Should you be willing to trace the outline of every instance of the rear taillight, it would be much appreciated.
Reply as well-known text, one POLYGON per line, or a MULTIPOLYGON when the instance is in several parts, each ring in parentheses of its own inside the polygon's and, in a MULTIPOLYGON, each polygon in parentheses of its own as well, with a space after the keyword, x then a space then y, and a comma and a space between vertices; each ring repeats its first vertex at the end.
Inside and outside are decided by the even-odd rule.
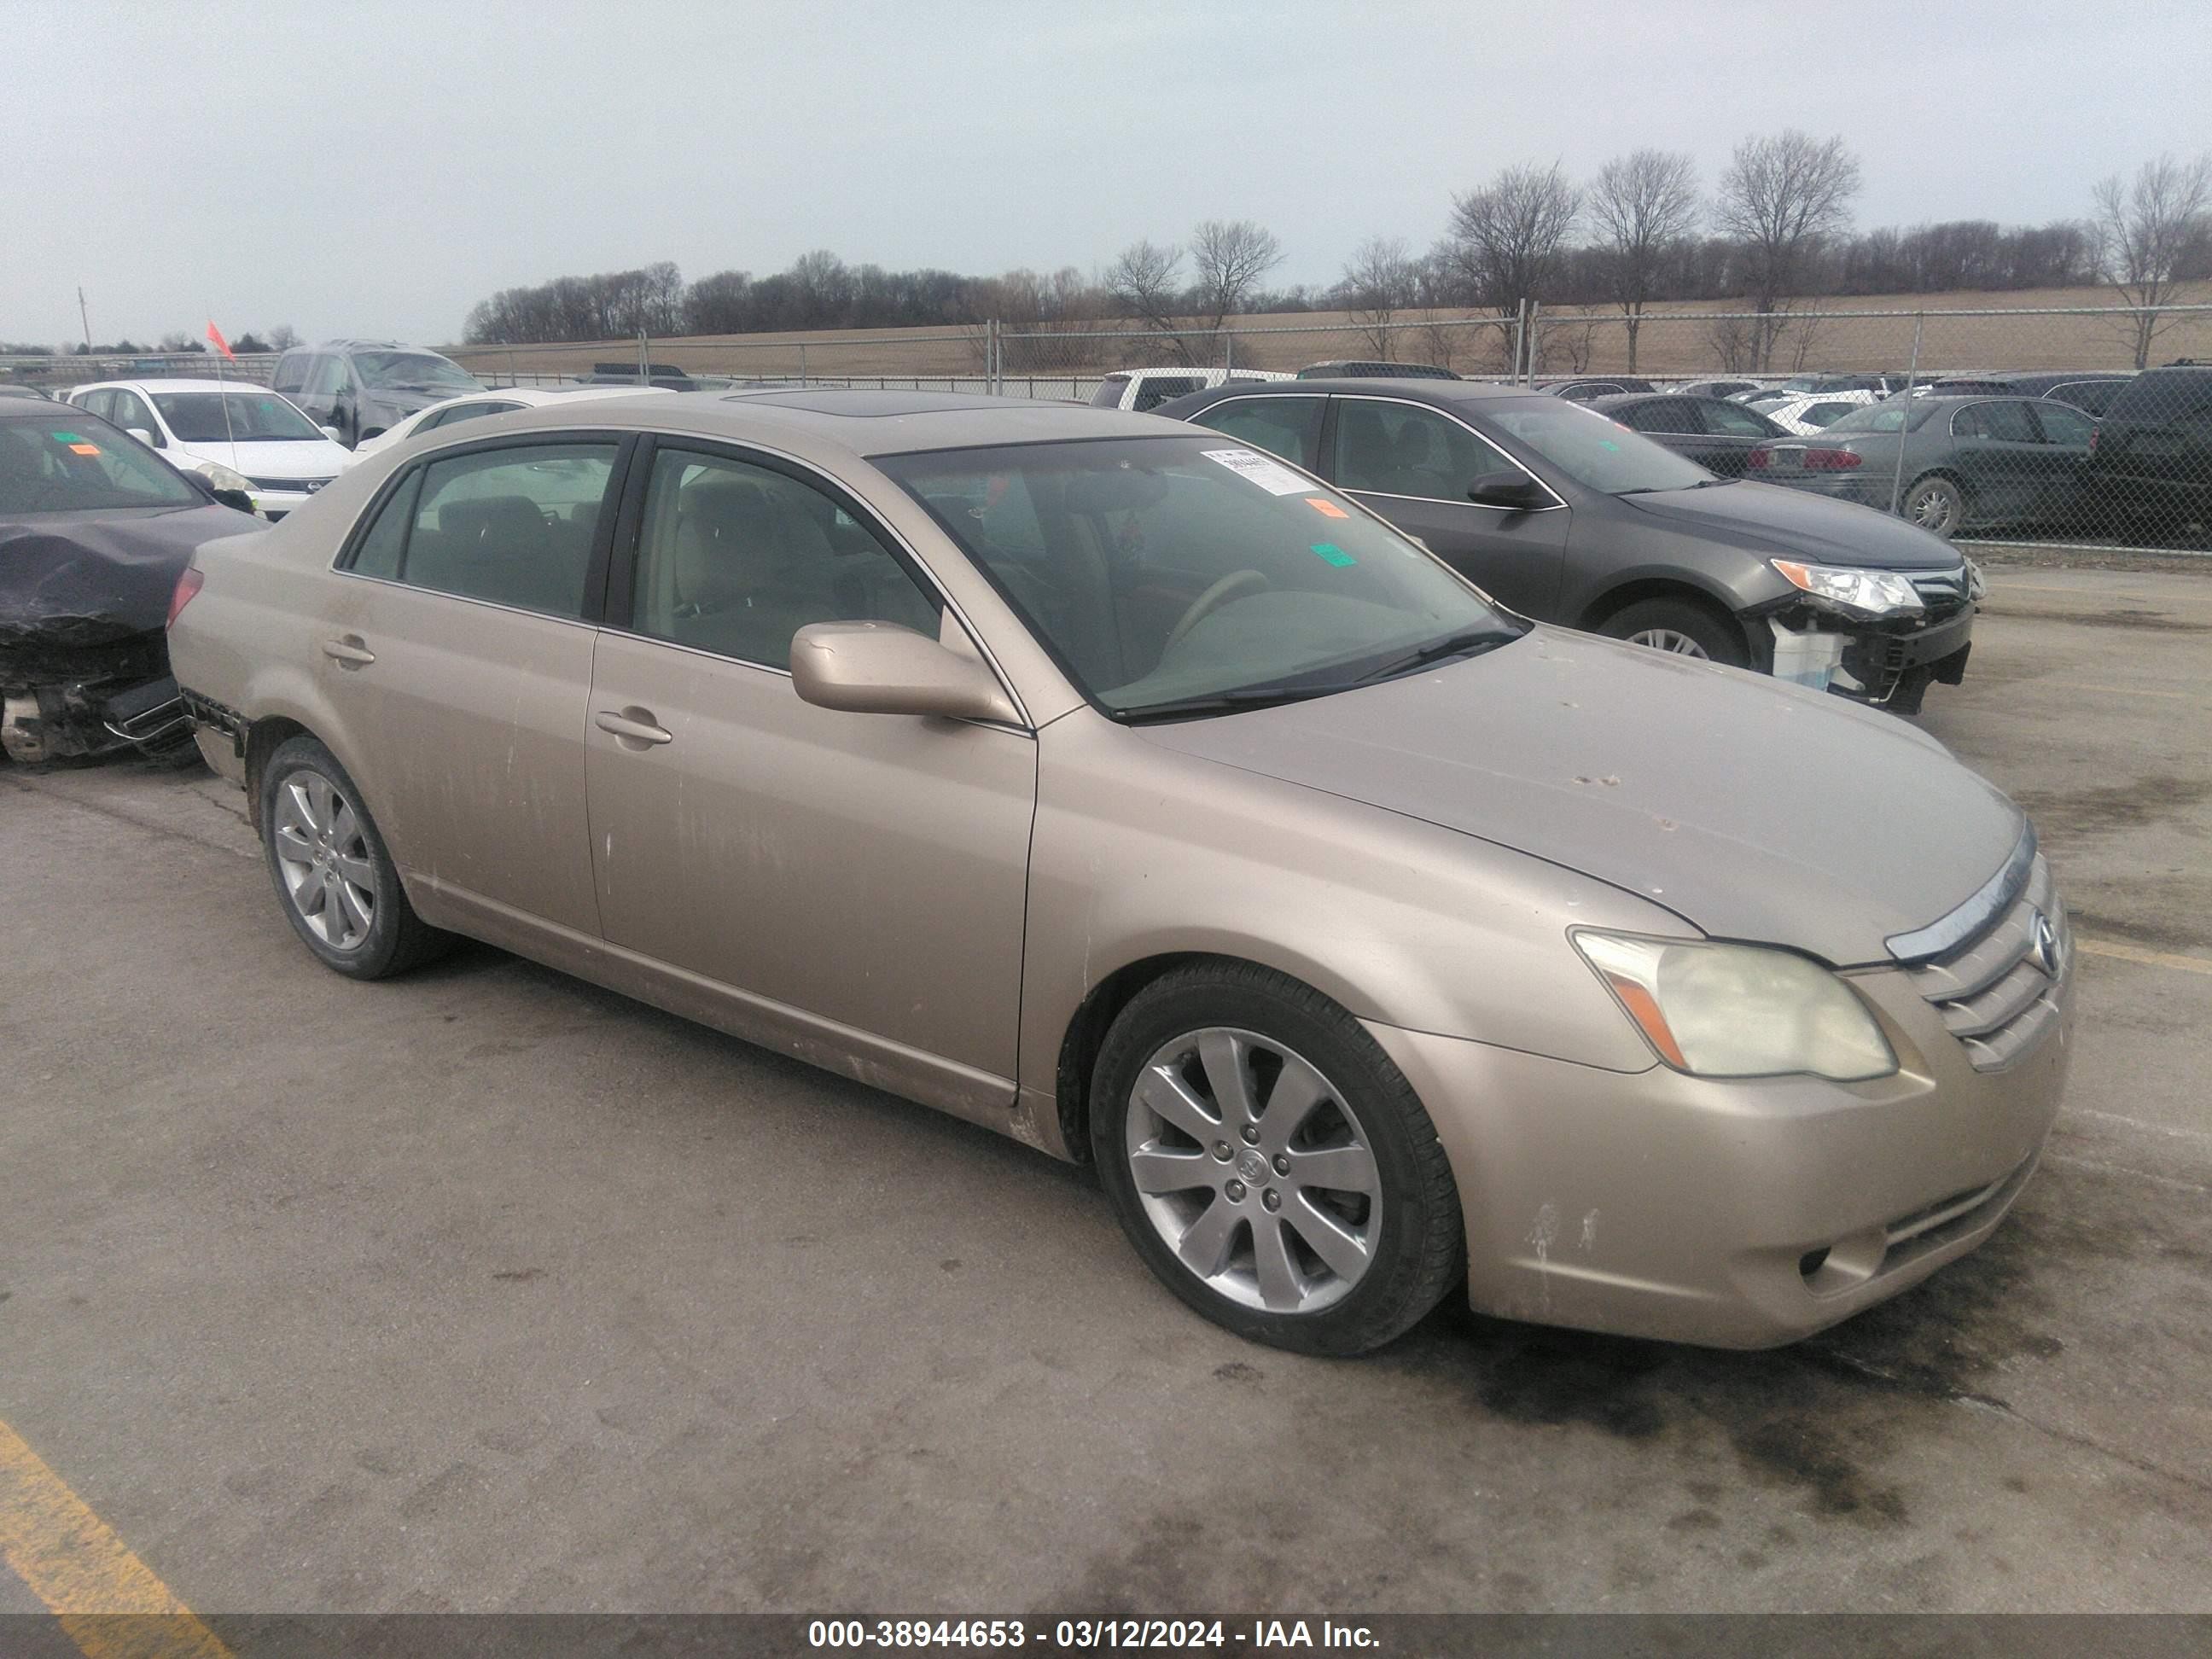
POLYGON ((189 602, 200 591, 204 582, 204 575, 198 568, 188 568, 179 578, 169 604, 164 629, 172 628, 189 602))
POLYGON ((1764 447, 1755 447, 1747 453, 1747 467, 1752 470, 1765 470, 1772 465, 1773 454, 1771 450, 1764 447))
POLYGON ((1838 448, 1808 447, 1802 455, 1802 465, 1808 471, 1846 471, 1859 468, 1863 464, 1862 457, 1854 452, 1838 448))

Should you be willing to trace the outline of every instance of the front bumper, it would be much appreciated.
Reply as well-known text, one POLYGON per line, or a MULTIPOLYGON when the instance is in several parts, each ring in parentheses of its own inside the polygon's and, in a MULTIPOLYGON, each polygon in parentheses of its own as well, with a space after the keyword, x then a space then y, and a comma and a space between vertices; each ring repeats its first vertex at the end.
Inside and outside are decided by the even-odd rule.
POLYGON ((1739 1080, 1696 1079, 1662 1066, 1624 1074, 1449 1037, 1370 1024, 1367 1027, 1425 1102, 1460 1186, 1469 1260, 1469 1302, 1478 1311, 1543 1323, 1726 1347, 1765 1347, 1801 1339, 1898 1293, 1977 1246, 1994 1231, 2030 1176, 2057 1109, 2071 1053, 2071 976, 2054 989, 2060 1015, 2002 1070, 1981 1072, 1902 969, 1852 975, 1900 1055, 1901 1071, 1887 1079, 1844 1085, 1807 1077, 1739 1080))
POLYGON ((1770 674, 1782 672, 1777 628, 1801 635, 1814 635, 1830 644, 1832 653, 1821 684, 1835 694, 1905 714, 1917 713, 1929 683, 1961 684, 1970 652, 1974 607, 1970 601, 1936 618, 1916 617, 1882 623, 1848 621, 1793 597, 1746 615, 1759 651, 1757 666, 1770 674))

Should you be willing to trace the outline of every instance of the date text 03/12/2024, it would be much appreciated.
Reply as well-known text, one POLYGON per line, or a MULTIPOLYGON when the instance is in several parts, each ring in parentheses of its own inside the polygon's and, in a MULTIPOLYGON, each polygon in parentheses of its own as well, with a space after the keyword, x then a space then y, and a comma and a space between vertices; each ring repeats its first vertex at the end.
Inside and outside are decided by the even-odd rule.
POLYGON ((806 1642, 812 1649, 1016 1649, 1033 1645, 1066 1650, 1221 1649, 1240 1647, 1262 1650, 1305 1649, 1373 1650, 1380 1644, 1367 1626, 1328 1620, 1256 1619, 1240 1624, 1221 1620, 1111 1619, 1060 1619, 1048 1626, 1018 1619, 924 1620, 818 1620, 809 1622, 806 1642))

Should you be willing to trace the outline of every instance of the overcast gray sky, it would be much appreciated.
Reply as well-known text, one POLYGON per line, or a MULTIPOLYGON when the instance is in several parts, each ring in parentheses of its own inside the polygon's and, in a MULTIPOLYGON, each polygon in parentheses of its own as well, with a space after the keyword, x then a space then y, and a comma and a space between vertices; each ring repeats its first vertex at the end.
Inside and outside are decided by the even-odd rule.
POLYGON ((1864 166, 1862 226, 1973 216, 2019 223, 2083 214, 2093 181, 2166 149, 2191 155, 2212 145, 2212 6, 2204 0, 1588 0, 1571 5, 1256 0, 1176 3, 974 0, 776 6, 685 0, 208 4, 0 0, 7 76, 0 125, 0 339, 76 340, 81 283, 98 339, 221 326, 453 341, 471 302, 500 288, 670 258, 691 278, 732 267, 764 274, 820 246, 852 261, 989 273, 1016 266, 1096 268, 1137 236, 1177 240, 1204 217, 1256 217, 1280 236, 1289 258, 1271 282, 1328 283, 1363 237, 1401 234, 1420 250, 1441 234, 1451 197, 1510 161, 1559 158, 1577 176, 1640 144, 1692 151, 1710 189, 1737 139, 1786 125, 1845 136, 1864 166))

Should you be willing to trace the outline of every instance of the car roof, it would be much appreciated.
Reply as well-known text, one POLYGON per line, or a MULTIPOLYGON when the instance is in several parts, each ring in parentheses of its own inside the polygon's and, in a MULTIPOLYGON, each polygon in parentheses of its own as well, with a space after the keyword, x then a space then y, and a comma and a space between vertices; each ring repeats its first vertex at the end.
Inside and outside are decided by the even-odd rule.
POLYGON ((661 430, 863 458, 921 451, 1097 438, 1188 435, 1182 423, 1152 416, 1066 403, 939 392, 802 387, 734 392, 663 392, 657 396, 582 400, 568 398, 468 424, 469 439, 506 432, 560 428, 661 430))
MULTIPOLYGON (((1417 400, 1445 403, 1477 402, 1504 398, 1543 398, 1547 404, 1559 401, 1525 386, 1496 385, 1490 382, 1407 376, 1316 376, 1280 385, 1272 395, 1307 395, 1334 392, 1365 396, 1385 392, 1405 396, 1417 400)), ((1200 395, 1214 400, 1233 395, 1250 395, 1247 387, 1232 386, 1210 389, 1200 395)))
POLYGON ((156 376, 109 379, 70 388, 73 392, 112 388, 145 388, 172 392, 240 392, 270 393, 270 387, 241 379, 218 379, 209 377, 156 376))

